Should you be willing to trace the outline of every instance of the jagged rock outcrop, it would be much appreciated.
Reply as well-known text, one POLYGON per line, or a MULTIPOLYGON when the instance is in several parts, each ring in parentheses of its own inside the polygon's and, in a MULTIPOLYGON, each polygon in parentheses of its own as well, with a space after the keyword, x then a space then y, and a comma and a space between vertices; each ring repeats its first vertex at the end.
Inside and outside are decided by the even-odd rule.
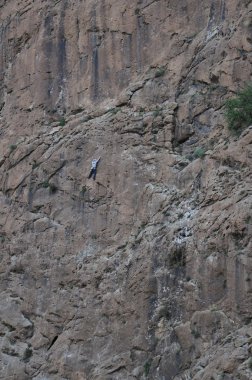
POLYGON ((0 309, 0 378, 18 380, 36 379, 105 380, 147 379, 178 380, 252 380, 251 267, 252 200, 251 189, 252 126, 237 135, 229 133, 223 113, 223 102, 251 79, 252 26, 252 1, 244 1, 153 0, 133 1, 53 1, 0 1, 1 34, 0 79, 0 168, 1 174, 0 197, 1 292, 0 309), (102 156, 96 181, 87 179, 92 157, 102 156))

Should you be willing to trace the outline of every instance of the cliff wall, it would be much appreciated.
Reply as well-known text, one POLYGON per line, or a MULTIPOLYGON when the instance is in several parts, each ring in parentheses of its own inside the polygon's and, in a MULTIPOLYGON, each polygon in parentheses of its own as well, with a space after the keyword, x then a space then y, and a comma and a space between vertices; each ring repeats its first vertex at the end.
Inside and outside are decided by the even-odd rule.
POLYGON ((251 189, 252 127, 245 128, 238 136, 229 132, 224 118, 223 103, 251 80, 252 40, 252 1, 147 0, 126 2, 122 0, 75 1, 0 0, 0 174, 0 244, 1 248, 0 285, 0 379, 105 380, 161 379, 166 380, 252 380, 252 322, 251 189), (87 179, 92 158, 101 156, 96 181, 87 179))

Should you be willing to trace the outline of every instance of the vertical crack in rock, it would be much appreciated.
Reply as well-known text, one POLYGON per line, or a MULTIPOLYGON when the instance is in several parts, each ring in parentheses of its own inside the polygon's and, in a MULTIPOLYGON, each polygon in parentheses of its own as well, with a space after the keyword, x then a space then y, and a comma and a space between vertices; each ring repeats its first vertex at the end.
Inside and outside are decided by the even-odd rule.
POLYGON ((144 53, 144 49, 147 48, 148 44, 148 34, 149 36, 148 29, 149 25, 145 22, 144 18, 145 17, 141 15, 137 15, 136 18, 136 26, 137 24, 136 33, 136 53, 137 71, 140 73, 142 69, 144 57, 143 55, 144 53))
POLYGON ((59 114, 64 114, 65 110, 66 95, 66 82, 68 79, 67 71, 66 50, 65 26, 65 11, 67 7, 67 2, 66 0, 62 2, 62 8, 60 14, 60 19, 58 33, 57 52, 57 56, 58 64, 57 62, 58 72, 58 98, 56 104, 59 109, 59 114))
POLYGON ((91 98, 96 101, 99 95, 99 47, 100 45, 99 40, 99 36, 97 31, 96 20, 96 16, 97 12, 95 4, 92 9, 91 16, 91 31, 89 35, 91 49, 92 53, 91 60, 91 98))

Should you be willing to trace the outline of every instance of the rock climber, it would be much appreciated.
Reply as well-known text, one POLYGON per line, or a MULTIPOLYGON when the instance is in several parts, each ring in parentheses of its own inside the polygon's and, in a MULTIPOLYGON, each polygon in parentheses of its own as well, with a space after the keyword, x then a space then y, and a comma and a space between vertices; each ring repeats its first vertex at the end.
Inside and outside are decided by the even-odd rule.
POLYGON ((88 178, 89 180, 93 175, 93 179, 94 181, 96 177, 97 167, 101 157, 97 158, 99 159, 93 159, 91 164, 91 168, 88 178))

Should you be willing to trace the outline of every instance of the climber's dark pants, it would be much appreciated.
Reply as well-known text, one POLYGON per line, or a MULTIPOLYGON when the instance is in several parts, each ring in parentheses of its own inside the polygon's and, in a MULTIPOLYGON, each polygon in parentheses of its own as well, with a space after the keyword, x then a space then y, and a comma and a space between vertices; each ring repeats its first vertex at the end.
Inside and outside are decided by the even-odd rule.
POLYGON ((90 179, 92 176, 93 174, 93 180, 95 180, 96 176, 96 168, 92 168, 88 177, 90 179))

